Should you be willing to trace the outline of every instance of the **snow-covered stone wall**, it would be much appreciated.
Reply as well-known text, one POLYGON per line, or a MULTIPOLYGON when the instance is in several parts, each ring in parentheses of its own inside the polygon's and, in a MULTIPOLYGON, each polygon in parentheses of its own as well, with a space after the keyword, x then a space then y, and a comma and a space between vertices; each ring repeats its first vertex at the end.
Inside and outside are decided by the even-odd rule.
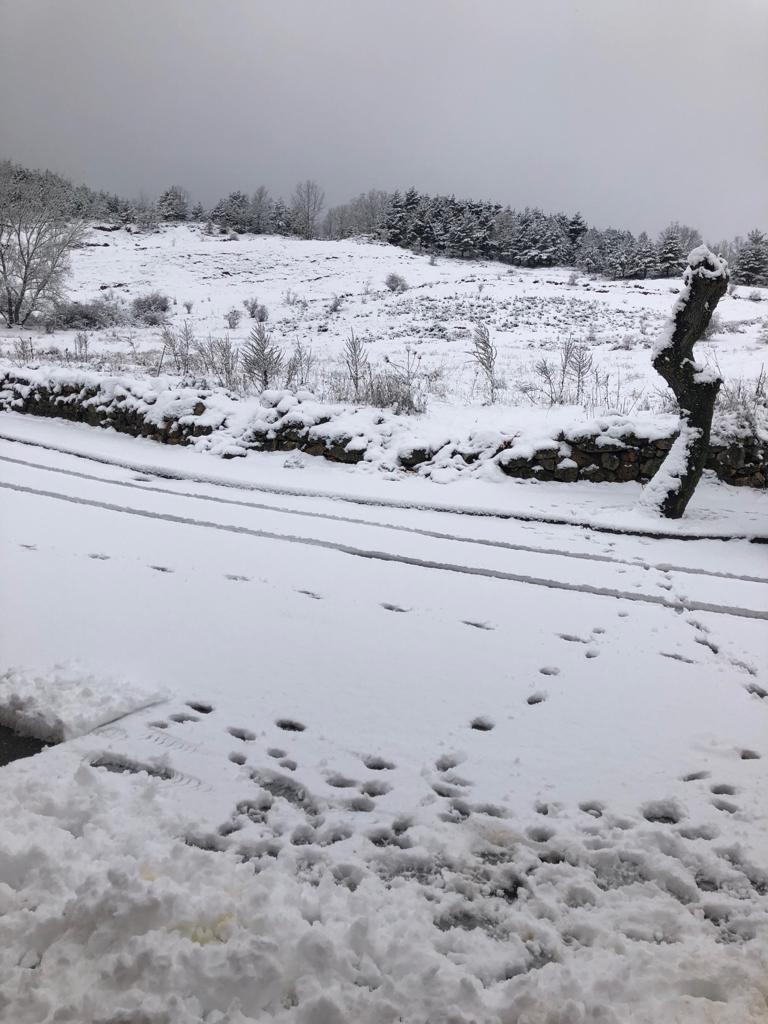
MULTIPOLYGON (((223 390, 180 385, 173 378, 134 379, 49 367, 34 369, 0 369, 0 408, 40 416, 63 418, 171 444, 190 445, 225 458, 244 456, 249 451, 301 451, 340 463, 372 462, 390 469, 407 469, 429 476, 445 466, 470 471, 493 461, 508 476, 567 482, 586 480, 597 482, 646 481, 652 477, 675 440, 677 419, 672 416, 605 416, 545 435, 527 430, 479 431, 462 436, 425 427, 425 419, 375 409, 319 402, 309 392, 268 391, 255 398, 241 399, 223 390)), ((745 427, 726 415, 715 424, 707 467, 729 484, 762 488, 768 486, 768 435, 745 427)))

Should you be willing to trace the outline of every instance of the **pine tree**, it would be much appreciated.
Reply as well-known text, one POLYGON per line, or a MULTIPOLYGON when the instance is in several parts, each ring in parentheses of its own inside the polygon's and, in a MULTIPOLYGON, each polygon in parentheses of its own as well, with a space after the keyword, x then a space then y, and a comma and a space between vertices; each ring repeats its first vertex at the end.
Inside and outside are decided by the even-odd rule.
POLYGON ((172 185, 161 194, 156 205, 158 215, 162 221, 178 222, 187 221, 189 213, 189 195, 185 189, 177 185, 172 185))
POLYGON ((662 277, 674 277, 679 275, 685 265, 685 256, 677 224, 672 224, 667 228, 663 230, 659 238, 658 247, 658 256, 659 272, 662 277))
POLYGON ((735 278, 738 283, 746 285, 768 285, 768 239, 764 233, 756 229, 748 234, 746 242, 742 245, 736 257, 735 270, 735 278))
POLYGON ((274 202, 272 209, 272 229, 276 234, 283 235, 289 235, 293 233, 290 211, 281 197, 274 202))
POLYGON ((657 251, 655 246, 646 233, 642 232, 638 238, 636 254, 637 272, 637 276, 641 278, 652 278, 658 276, 659 272, 659 264, 657 251))
POLYGON ((192 208, 189 215, 189 219, 193 222, 197 223, 202 222, 206 219, 206 215, 203 203, 197 202, 192 208))

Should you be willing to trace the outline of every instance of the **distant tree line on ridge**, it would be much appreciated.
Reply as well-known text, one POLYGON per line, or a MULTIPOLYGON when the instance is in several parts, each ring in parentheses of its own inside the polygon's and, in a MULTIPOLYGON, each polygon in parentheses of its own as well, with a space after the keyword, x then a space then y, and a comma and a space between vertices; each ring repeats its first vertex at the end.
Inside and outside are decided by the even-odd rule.
MULTIPOLYGON (((339 239, 366 235, 418 253, 464 259, 494 259, 513 266, 536 268, 567 266, 614 279, 637 279, 678 276, 684 270, 688 253, 703 242, 697 229, 674 221, 655 238, 615 228, 600 229, 589 226, 580 214, 546 213, 538 208, 514 209, 494 203, 421 193, 410 187, 405 193, 368 190, 349 202, 326 209, 324 191, 311 179, 297 184, 289 200, 272 196, 263 185, 251 193, 237 189, 206 210, 201 203, 193 203, 185 187, 169 185, 155 201, 141 198, 133 200, 73 183, 50 171, 33 171, 8 162, 0 163, 0 179, 10 177, 63 197, 70 215, 148 230, 165 223, 198 222, 206 225, 208 232, 274 234, 304 238, 339 239)), ((735 284, 768 285, 768 236, 756 228, 746 236, 710 244, 710 248, 727 259, 735 284)))

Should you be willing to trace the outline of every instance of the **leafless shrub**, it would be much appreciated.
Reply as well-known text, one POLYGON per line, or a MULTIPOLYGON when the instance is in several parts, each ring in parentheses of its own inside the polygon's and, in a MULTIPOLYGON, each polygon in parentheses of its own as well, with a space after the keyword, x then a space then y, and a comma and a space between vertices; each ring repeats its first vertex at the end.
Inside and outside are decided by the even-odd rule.
POLYGON ((477 324, 474 329, 472 340, 472 347, 468 352, 475 364, 478 371, 484 378, 489 404, 494 404, 496 400, 499 386, 499 382, 496 375, 497 350, 491 341, 488 327, 483 324, 477 324))
POLYGON ((724 380, 718 396, 718 411, 729 413, 736 413, 742 421, 752 426, 755 434, 757 431, 757 421, 761 410, 768 411, 768 376, 763 365, 756 378, 733 378, 724 380))
POLYGON ((79 361, 88 361, 89 345, 89 338, 86 332, 81 331, 76 334, 74 341, 74 350, 75 358, 79 361))
POLYGON ((519 390, 535 404, 543 404, 549 406, 568 404, 582 404, 588 385, 598 386, 600 381, 599 373, 594 367, 593 357, 587 346, 571 337, 560 342, 557 362, 545 357, 533 363, 534 380, 518 384, 519 390))
POLYGON ((190 315, 192 311, 193 307, 193 302, 190 300, 186 300, 183 304, 185 310, 188 315, 190 315))
POLYGON ((391 292, 398 293, 402 293, 408 289, 408 284, 402 276, 394 272, 387 275, 385 279, 385 285, 391 292))
POLYGON ((207 341, 196 341, 195 346, 195 354, 204 373, 208 376, 212 377, 216 384, 231 390, 239 390, 241 383, 241 365, 240 353, 227 333, 223 338, 216 338, 209 335, 207 341))
POLYGON ((22 337, 14 340, 12 360, 18 366, 23 366, 35 361, 36 355, 32 338, 22 337))
POLYGON ((251 297, 243 300, 243 306, 252 319, 256 319, 256 312, 259 307, 259 300, 255 297, 251 297))
POLYGON ((261 390, 268 389, 277 383, 283 367, 284 357, 281 349, 277 346, 272 344, 271 335, 265 328, 263 323, 259 323, 251 330, 249 340, 242 350, 242 358, 243 372, 247 381, 254 384, 261 390))
POLYGON ((283 293, 283 299, 286 305, 290 306, 294 306, 301 303, 302 300, 298 293, 289 288, 283 293))
POLYGON ((225 314, 225 320, 229 329, 232 330, 236 329, 241 319, 242 315, 240 310, 233 306, 225 314))
POLYGON ((343 297, 335 293, 328 307, 328 314, 334 314, 342 309, 344 298, 343 297))
POLYGON ((165 348, 171 353, 176 373, 185 377, 196 370, 195 364, 198 346, 193 332, 189 322, 185 320, 180 331, 176 332, 170 326, 166 325, 162 328, 161 336, 165 348))
POLYGON ((292 352, 286 365, 286 386, 290 388, 307 388, 312 384, 316 361, 314 354, 311 347, 305 346, 300 339, 297 339, 292 352))
POLYGON ((352 329, 345 343, 343 356, 349 379, 352 388, 354 400, 359 401, 361 396, 364 382, 368 374, 369 367, 368 360, 362 341, 355 334, 352 329))

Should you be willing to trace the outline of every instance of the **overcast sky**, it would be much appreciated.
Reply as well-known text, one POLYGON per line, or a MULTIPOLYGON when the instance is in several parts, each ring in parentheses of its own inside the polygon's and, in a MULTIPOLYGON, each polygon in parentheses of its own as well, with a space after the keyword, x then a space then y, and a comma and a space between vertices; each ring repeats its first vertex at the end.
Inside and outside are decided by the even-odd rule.
POLYGON ((206 204, 237 187, 250 191, 260 184, 287 197, 298 178, 314 177, 334 204, 368 188, 408 187, 583 213, 591 223, 656 231, 673 218, 698 226, 711 241, 768 225, 768 0, 363 0, 0 0, 0 157, 55 170, 86 183, 128 195, 156 195, 167 183, 181 183, 206 204))

